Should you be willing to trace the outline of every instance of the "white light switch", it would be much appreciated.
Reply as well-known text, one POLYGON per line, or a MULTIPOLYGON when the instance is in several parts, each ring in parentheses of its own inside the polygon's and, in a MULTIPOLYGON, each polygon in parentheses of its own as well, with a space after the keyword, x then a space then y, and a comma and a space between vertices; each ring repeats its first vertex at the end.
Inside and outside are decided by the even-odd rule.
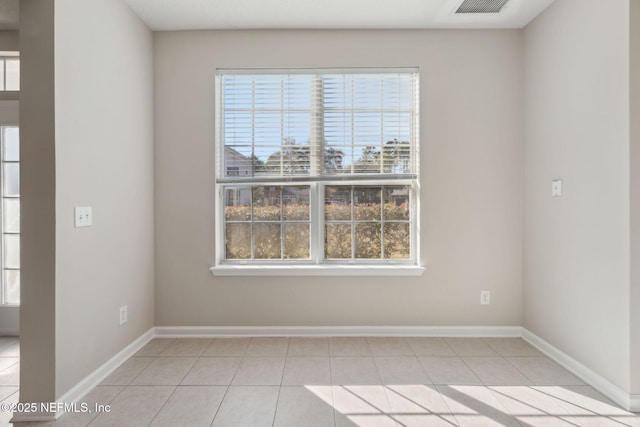
POLYGON ((92 225, 92 207, 75 207, 75 227, 86 227, 92 225))
POLYGON ((553 197, 561 197, 562 195, 562 180, 560 179, 556 179, 552 181, 552 188, 551 192, 553 197))

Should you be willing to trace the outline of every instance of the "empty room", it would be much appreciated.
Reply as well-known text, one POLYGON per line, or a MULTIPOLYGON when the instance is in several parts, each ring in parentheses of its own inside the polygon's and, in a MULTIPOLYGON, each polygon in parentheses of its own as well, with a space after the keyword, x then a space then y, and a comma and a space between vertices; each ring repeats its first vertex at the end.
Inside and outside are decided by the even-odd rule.
POLYGON ((18 14, 0 18, 0 47, 5 91, 0 91, 2 230, 0 332, 14 338, 0 338, 0 387, 1 422, 34 426, 640 426, 640 36, 640 0, 93 0, 20 0, 18 14), (19 90, 9 88, 9 66, 19 59, 19 90))

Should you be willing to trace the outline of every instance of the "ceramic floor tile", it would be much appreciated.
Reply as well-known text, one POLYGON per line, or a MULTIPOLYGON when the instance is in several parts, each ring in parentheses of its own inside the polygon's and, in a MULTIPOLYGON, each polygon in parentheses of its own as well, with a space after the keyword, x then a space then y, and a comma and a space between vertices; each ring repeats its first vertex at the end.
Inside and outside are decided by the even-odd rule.
POLYGON ((331 385, 331 378, 330 361, 329 357, 288 357, 285 364, 284 373, 282 381, 282 385, 331 385))
POLYGON ((480 338, 445 338, 446 343, 449 345, 458 356, 497 356, 498 354, 487 344, 480 338))
POLYGON ((415 356, 388 356, 384 357, 374 357, 375 361, 382 383, 391 385, 408 384, 431 384, 431 380, 418 360, 415 356))
POLYGON ((371 353, 367 340, 363 337, 333 337, 329 339, 329 351, 331 356, 369 356, 371 353))
MULTIPOLYGON (((8 422, 13 418, 13 411, 6 411, 0 410, 0 426, 15 427, 26 427, 26 423, 16 423, 12 424, 8 422)), ((19 393, 16 392, 7 397, 3 401, 3 403, 15 404, 19 402, 19 393)))
POLYGON ((157 357, 130 383, 134 385, 178 385, 196 361, 196 357, 157 357))
POLYGON ((430 420, 437 424, 439 419, 449 423, 455 425, 455 419, 439 392, 435 386, 419 385, 387 385, 385 389, 392 411, 398 417, 406 416, 408 421, 414 425, 420 420, 430 420))
POLYGON ((618 416, 627 416, 633 414, 619 407, 600 393, 589 386, 537 386, 531 387, 536 391, 556 400, 566 411, 578 417, 582 416, 587 418, 597 414, 609 417, 618 416))
POLYGON ((347 426, 396 426, 392 409, 383 386, 377 385, 363 385, 359 386, 332 386, 333 393, 334 411, 336 426, 340 427, 347 426))
POLYGON ((277 404, 279 391, 279 387, 275 386, 230 386, 222 402, 211 426, 214 427, 259 427, 263 426, 267 427, 272 426, 277 404))
POLYGON ((0 386, 19 386, 20 364, 18 363, 7 368, 0 372, 0 386))
POLYGON ((520 423, 511 415, 507 411, 505 407, 500 403, 489 389, 483 386, 451 386, 447 385, 437 387, 446 403, 454 415, 457 422, 460 426, 498 426, 521 427, 520 423))
POLYGON ((289 342, 288 356, 329 356, 329 342, 327 338, 314 338, 292 337, 289 342))
POLYGON ((369 337, 367 339, 371 352, 375 356, 414 356, 414 352, 407 342, 405 338, 397 337, 369 337))
POLYGON ((505 359, 537 385, 584 385, 584 382, 562 367, 546 357, 505 357, 505 359))
POLYGON ((16 386, 3 386, 5 387, 0 387, 0 401, 1 401, 7 398, 18 391, 20 389, 16 386))
POLYGON ((564 408, 560 401, 552 396, 537 390, 529 386, 492 386, 488 388, 502 405, 508 412, 519 420, 527 422, 531 421, 532 425, 553 425, 553 421, 557 419, 562 419, 562 426, 565 423, 573 423, 573 425, 580 425, 573 417, 576 413, 569 409, 564 408))
POLYGON ((227 386, 178 386, 174 392, 151 423, 151 427, 167 427, 182 426, 197 427, 199 426, 206 427, 210 426, 227 390, 227 386))
POLYGON ((259 337, 255 338, 252 338, 245 352, 245 356, 257 357, 272 356, 279 356, 283 357, 287 355, 288 343, 288 338, 276 337, 259 337))
POLYGON ((231 382, 240 362, 240 357, 201 357, 196 362, 181 382, 181 385, 229 385, 231 382))
POLYGON ((395 416, 395 418, 401 426, 408 427, 450 427, 457 426, 454 416, 445 416, 425 414, 409 415, 402 414, 395 416))
POLYGON ((542 356, 541 352, 521 338, 508 338, 494 337, 492 338, 483 338, 482 340, 486 343, 501 356, 542 356))
POLYGON ((480 385, 481 381, 470 369, 460 357, 419 357, 419 361, 425 369, 431 380, 434 384, 453 385, 467 384, 468 385, 480 385))
MULTIPOLYGON (((120 393, 126 388, 123 386, 97 386, 81 399, 78 405, 79 409, 84 404, 90 412, 71 412, 63 414, 56 422, 51 424, 55 427, 78 427, 87 425, 101 413, 111 409, 110 404, 115 398, 120 393)), ((37 427, 41 427, 39 424, 37 427)))
POLYGON ((104 412, 98 415, 89 425, 92 427, 114 426, 112 427, 138 427, 148 425, 168 399, 175 389, 175 386, 127 386, 110 404, 111 412, 104 412))
POLYGON ((331 393, 329 393, 322 399, 317 394, 305 387, 299 386, 283 386, 281 388, 278 400, 274 424, 275 427, 296 427, 308 425, 316 427, 331 427, 335 425, 331 393))
POLYGON ((528 427, 580 427, 581 425, 577 419, 558 417, 547 415, 537 415, 533 416, 517 416, 515 417, 521 425, 528 427))
POLYGON ((373 357, 363 357, 360 356, 356 357, 330 357, 332 384, 337 385, 373 385, 382 384, 373 357))
POLYGON ((162 356, 191 356, 196 357, 201 356, 210 343, 212 339, 200 338, 182 338, 174 341, 163 349, 160 354, 162 356))
POLYGON ((149 365, 155 358, 153 357, 132 357, 126 361, 111 374, 101 382, 101 385, 127 385, 149 365))
POLYGON ((157 356, 168 346, 176 340, 172 338, 155 338, 150 341, 141 349, 133 356, 157 356))
POLYGON ((622 426, 631 427, 640 427, 640 415, 630 415, 628 416, 617 416, 611 417, 611 419, 619 423, 619 427, 624 427, 622 426))
POLYGON ((508 362, 501 357, 463 357, 463 360, 480 379, 484 385, 532 385, 531 381, 524 376, 508 362))
POLYGON ((249 338, 213 338, 208 347, 202 355, 203 356, 242 356, 244 353, 251 339, 249 338))
POLYGON ((412 348, 415 354, 419 356, 456 356, 456 354, 446 342, 443 338, 417 337, 413 337, 411 338, 407 338, 407 341, 412 348))
POLYGON ((1 371, 10 367, 20 362, 20 358, 18 357, 0 357, 0 371, 1 371))
POLYGON ((350 415, 346 416, 339 413, 335 414, 336 427, 399 427, 393 415, 385 414, 350 415))
POLYGON ((233 380, 232 384, 237 385, 279 385, 281 384, 285 361, 284 357, 244 357, 241 362, 233 380))

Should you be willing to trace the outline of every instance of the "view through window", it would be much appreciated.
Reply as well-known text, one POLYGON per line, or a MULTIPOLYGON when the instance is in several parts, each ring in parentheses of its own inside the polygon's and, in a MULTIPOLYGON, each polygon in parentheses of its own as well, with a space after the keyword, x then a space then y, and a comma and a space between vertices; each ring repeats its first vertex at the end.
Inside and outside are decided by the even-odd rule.
POLYGON ((20 301, 20 185, 19 128, 15 126, 0 126, 0 161, 1 167, 0 176, 1 180, 0 191, 2 200, 1 213, 2 220, 1 224, 2 228, 0 249, 2 253, 0 258, 2 270, 1 303, 5 305, 19 305, 20 301))

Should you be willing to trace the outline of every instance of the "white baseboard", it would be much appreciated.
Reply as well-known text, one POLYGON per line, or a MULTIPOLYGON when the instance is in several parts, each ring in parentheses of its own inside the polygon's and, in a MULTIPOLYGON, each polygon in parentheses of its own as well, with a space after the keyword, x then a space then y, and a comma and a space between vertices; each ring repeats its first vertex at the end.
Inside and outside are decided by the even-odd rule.
POLYGON ((630 401, 630 406, 629 410, 632 412, 640 412, 640 394, 632 394, 629 399, 630 401))
MULTIPOLYGON (((56 402, 62 404, 57 407, 64 407, 64 404, 71 404, 79 401, 98 384, 138 351, 154 337, 154 327, 146 332, 114 356, 60 397, 56 402)), ((63 415, 65 411, 59 411, 54 413, 48 412, 34 412, 30 413, 20 412, 15 412, 11 421, 12 423, 21 422, 52 421, 63 415)))
POLYGON ((625 410, 636 411, 640 411, 640 396, 636 395, 630 395, 608 380, 598 374, 589 368, 536 335, 524 328, 522 329, 522 338, 538 349, 557 363, 565 368, 620 406, 625 410))
POLYGON ((407 337, 411 336, 424 337, 520 337, 522 333, 522 328, 518 326, 476 326, 465 327, 455 326, 449 327, 415 326, 298 326, 248 327, 243 326, 233 327, 221 326, 217 327, 155 327, 155 335, 159 337, 175 338, 180 337, 235 337, 258 336, 392 336, 407 337))

